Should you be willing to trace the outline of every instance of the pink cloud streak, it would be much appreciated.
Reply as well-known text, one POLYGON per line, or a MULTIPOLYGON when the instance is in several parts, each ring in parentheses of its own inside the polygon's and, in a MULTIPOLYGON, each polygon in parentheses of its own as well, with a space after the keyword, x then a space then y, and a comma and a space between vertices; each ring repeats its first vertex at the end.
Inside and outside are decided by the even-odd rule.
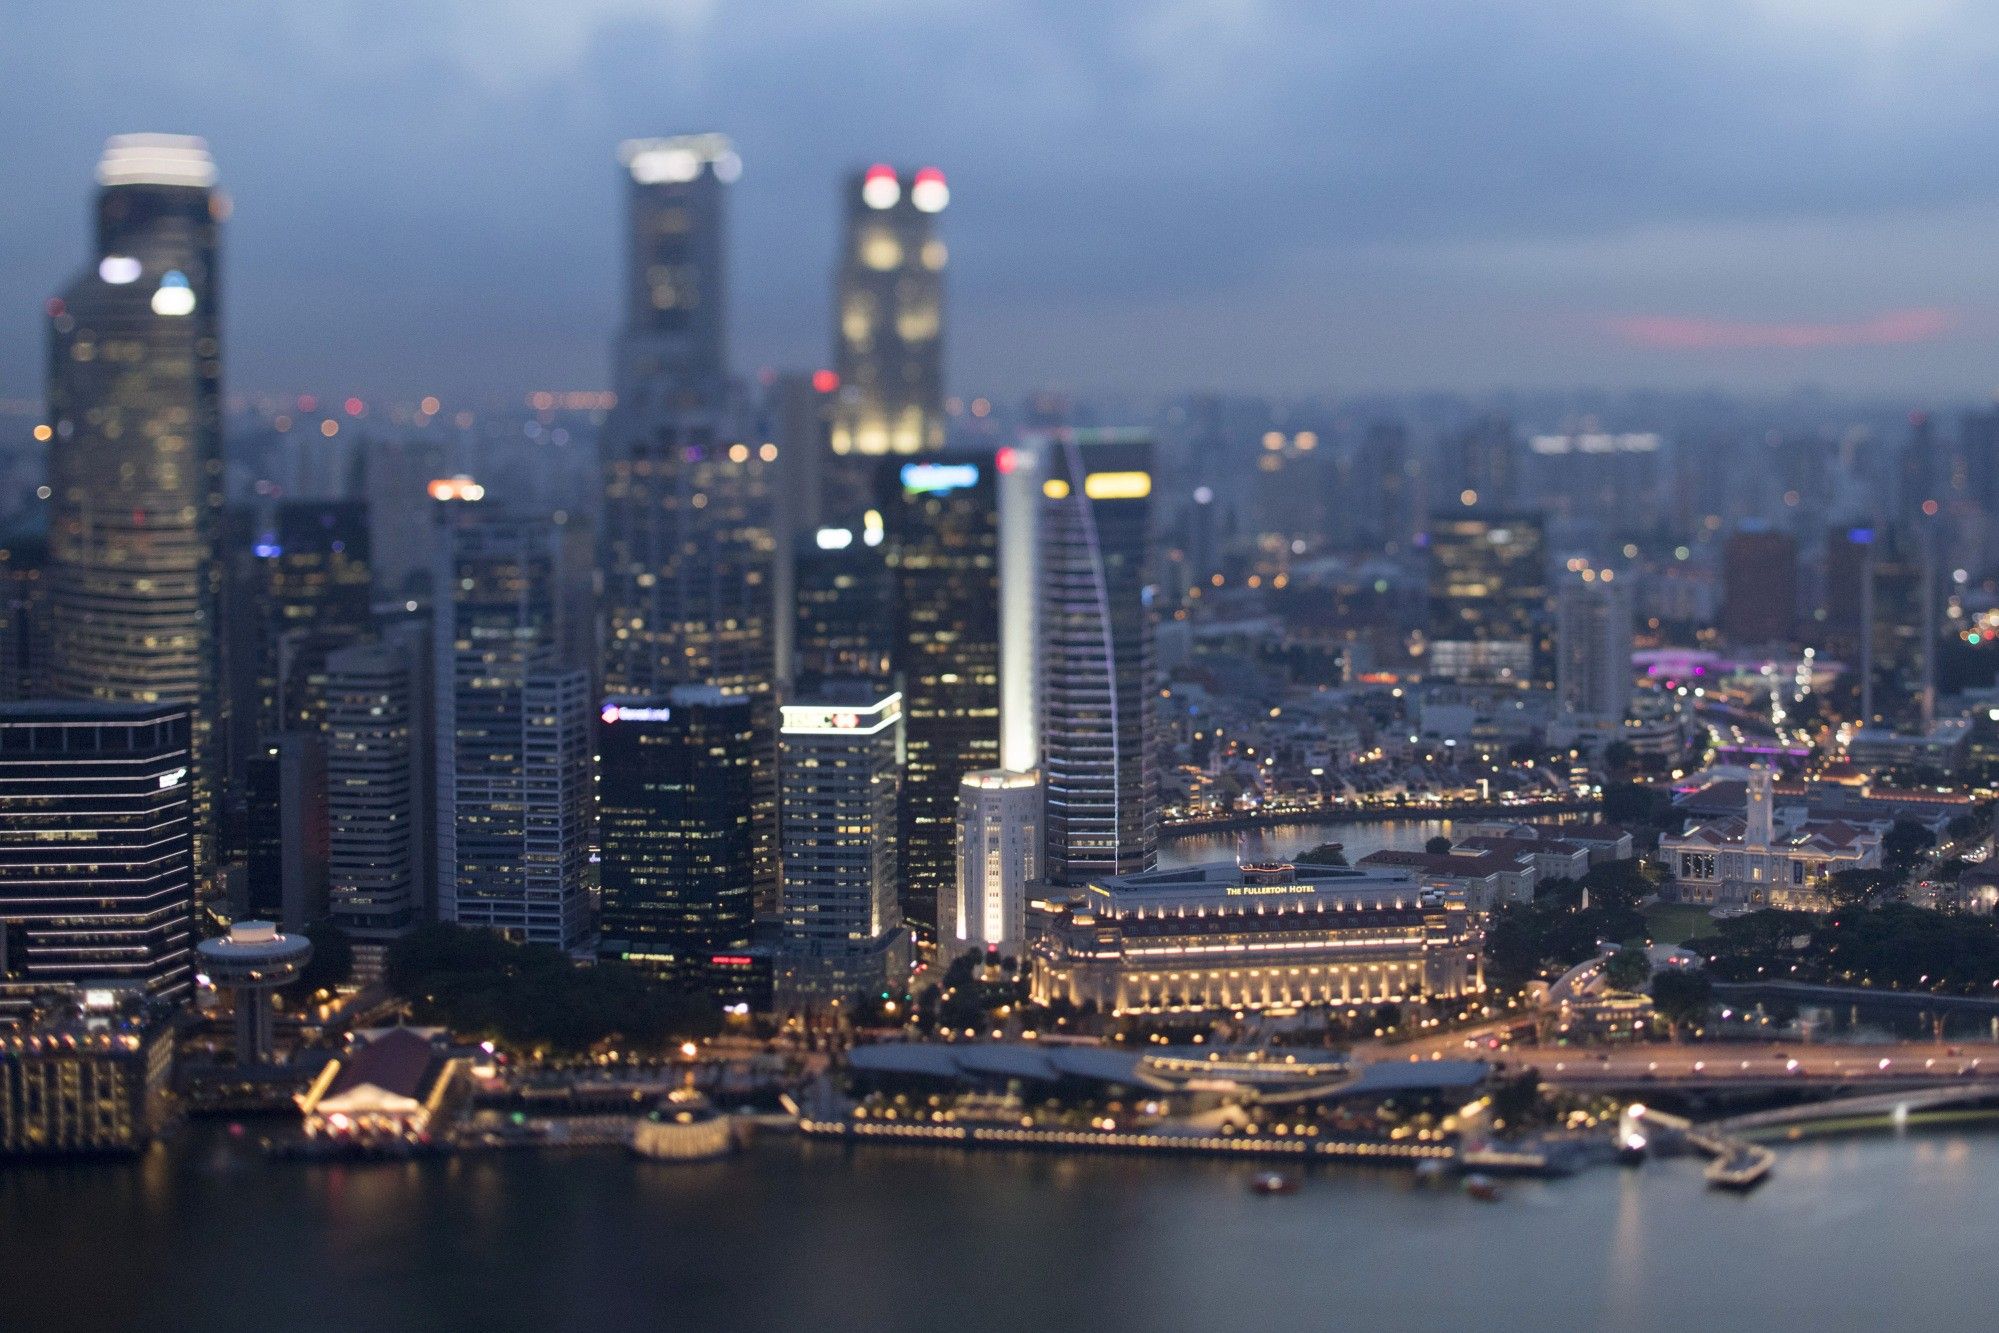
POLYGON ((1886 311, 1863 320, 1844 322, 1797 322, 1763 323, 1701 317, 1642 315, 1611 317, 1603 322, 1612 333, 1637 346, 1664 350, 1803 349, 1904 345, 1937 340, 1957 327, 1956 313, 1939 308, 1910 308, 1886 311))

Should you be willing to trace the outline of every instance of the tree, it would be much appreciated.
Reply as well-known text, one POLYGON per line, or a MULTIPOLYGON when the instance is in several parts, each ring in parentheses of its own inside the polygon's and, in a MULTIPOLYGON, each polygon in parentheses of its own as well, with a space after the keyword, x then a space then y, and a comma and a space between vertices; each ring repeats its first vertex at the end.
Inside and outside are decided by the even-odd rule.
POLYGON ((1425 852, 1431 855, 1447 855, 1451 852, 1453 844, 1449 837, 1438 835, 1428 839, 1425 844, 1425 852))
POLYGON ((1682 1025, 1697 1025, 1703 1021, 1713 1004, 1713 988, 1711 980, 1705 970, 1671 967, 1652 975, 1650 993, 1656 1011, 1668 1024, 1670 1033, 1676 1041, 1682 1025))
POLYGON ((1344 853, 1343 844, 1336 842, 1327 842, 1294 856, 1294 863, 1300 865, 1336 867, 1347 867, 1349 863, 1344 853))
POLYGON ((1913 866, 1921 851, 1935 844, 1935 838, 1928 828, 1909 819, 1897 819, 1883 837, 1883 858, 1888 865, 1905 871, 1913 866))
POLYGON ((303 933, 312 945, 313 952, 299 979, 290 989, 300 1001, 322 989, 332 989, 346 982, 352 970, 353 952, 351 941, 344 931, 330 921, 322 920, 307 927, 303 933))
POLYGON ((1502 1077, 1494 1082, 1490 1095, 1491 1107, 1496 1127, 1517 1130, 1525 1127, 1534 1120, 1540 1105, 1540 1082, 1536 1073, 1529 1070, 1511 1077, 1502 1077))
POLYGON ((1604 965, 1603 974, 1607 983, 1615 989, 1623 991, 1635 991, 1644 984, 1651 974, 1651 965, 1648 957, 1643 950, 1625 947, 1612 954, 1604 965))

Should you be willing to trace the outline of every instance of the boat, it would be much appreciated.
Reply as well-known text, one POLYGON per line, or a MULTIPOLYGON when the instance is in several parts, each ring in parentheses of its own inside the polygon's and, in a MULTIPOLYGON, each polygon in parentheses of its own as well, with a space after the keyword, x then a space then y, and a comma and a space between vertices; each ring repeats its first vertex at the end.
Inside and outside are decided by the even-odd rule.
POLYGON ((1259 1173, 1252 1178, 1250 1186, 1252 1192, 1263 1195, 1287 1195, 1297 1192, 1299 1185, 1297 1177, 1280 1172, 1269 1171, 1259 1173))
POLYGON ((1774 1164, 1775 1156, 1769 1150, 1756 1145, 1747 1145, 1744 1151, 1714 1159, 1703 1174, 1711 1187, 1746 1194, 1764 1182, 1774 1164))
POLYGON ((1475 1173, 1465 1177, 1463 1183, 1464 1192, 1471 1198, 1484 1202, 1497 1202, 1501 1196, 1499 1186, 1491 1177, 1475 1173))

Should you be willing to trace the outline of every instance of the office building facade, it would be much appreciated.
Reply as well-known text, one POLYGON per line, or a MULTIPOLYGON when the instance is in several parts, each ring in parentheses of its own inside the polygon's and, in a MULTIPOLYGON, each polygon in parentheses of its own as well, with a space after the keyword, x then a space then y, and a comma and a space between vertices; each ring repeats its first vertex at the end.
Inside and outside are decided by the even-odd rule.
POLYGON ((826 475, 831 522, 852 522, 867 502, 875 459, 885 455, 908 455, 939 449, 944 445, 943 291, 947 252, 935 225, 950 196, 942 173, 930 167, 909 171, 878 163, 849 177, 842 193, 845 224, 835 292, 835 365, 838 381, 826 475))
POLYGON ((1147 561, 1154 450, 1149 436, 1128 432, 1070 431, 1049 442, 1043 457, 1042 507, 1039 519, 1039 725, 1045 801, 1046 875, 1057 883, 1078 884, 1099 876, 1147 871, 1155 863, 1159 817, 1158 774, 1150 736, 1156 703, 1151 612, 1147 603, 1147 561))
POLYGON ((946 964, 967 951, 1019 958, 1025 955, 1028 887, 1040 878, 1042 794, 1037 774, 989 770, 967 774, 961 779, 957 818, 957 849, 954 881, 938 901, 937 946, 939 961, 946 964))
POLYGON ((751 947, 754 889, 752 824, 755 723, 750 700, 703 686, 682 686, 663 696, 609 698, 600 709, 601 956, 623 961, 730 1003, 746 1002, 755 970, 751 947))
POLYGON ((1445 680, 1520 683, 1547 678, 1548 636, 1546 554, 1542 521, 1536 516, 1462 506, 1434 515, 1422 539, 1427 551, 1431 630, 1425 676, 1445 680))
POLYGON ((1569 714, 1613 724, 1620 723, 1629 707, 1633 690, 1633 612, 1630 579, 1616 580, 1613 571, 1591 571, 1589 580, 1574 578, 1562 584, 1557 594, 1556 663, 1556 689, 1559 706, 1569 714))
POLYGON ((879 473, 879 497, 894 595, 894 666, 904 705, 906 768, 900 808, 905 918, 928 929, 956 878, 959 789, 966 774, 996 768, 1000 762, 1000 693, 1001 635, 998 479, 992 453, 939 453, 916 460, 891 460, 879 473))
POLYGON ((79 702, 18 703, 0 707, 0 937, 0 975, 15 983, 127 988, 173 1002, 191 994, 194 887, 192 723, 186 705, 79 702))
POLYGON ((212 883, 221 744, 227 726, 219 673, 217 622, 222 563, 214 557, 223 497, 218 219, 222 211, 214 165, 200 139, 129 134, 109 140, 97 171, 96 242, 90 266, 48 305, 48 407, 54 434, 48 450, 51 686, 66 698, 186 705, 192 721, 196 866, 203 887, 212 883))
POLYGON ((809 1011, 845 1001, 857 993, 900 988, 907 980, 908 934, 899 908, 898 803, 902 765, 902 699, 861 682, 829 682, 801 701, 783 706, 780 739, 783 849, 782 940, 777 979, 777 1004, 788 1012, 809 1011))
POLYGON ((415 634, 347 647, 328 657, 325 731, 328 802, 328 871, 330 916, 354 943, 357 973, 378 976, 385 948, 425 919, 431 904, 430 832, 435 813, 431 786, 430 669, 426 650, 415 634))

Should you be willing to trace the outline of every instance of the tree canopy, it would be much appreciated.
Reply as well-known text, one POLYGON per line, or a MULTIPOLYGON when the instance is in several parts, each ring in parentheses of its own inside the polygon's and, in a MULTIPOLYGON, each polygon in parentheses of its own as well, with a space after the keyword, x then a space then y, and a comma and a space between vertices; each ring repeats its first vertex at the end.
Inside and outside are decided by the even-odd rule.
POLYGON ((512 1046, 575 1054, 612 1038, 638 1048, 660 1048, 685 1037, 711 1034, 719 1025, 719 1009, 711 999, 685 992, 625 964, 610 961, 579 967, 560 951, 546 946, 515 944, 492 932, 436 924, 424 926, 390 946, 384 976, 392 991, 410 1001, 417 1022, 442 1024, 460 1035, 488 1038, 512 1046))

